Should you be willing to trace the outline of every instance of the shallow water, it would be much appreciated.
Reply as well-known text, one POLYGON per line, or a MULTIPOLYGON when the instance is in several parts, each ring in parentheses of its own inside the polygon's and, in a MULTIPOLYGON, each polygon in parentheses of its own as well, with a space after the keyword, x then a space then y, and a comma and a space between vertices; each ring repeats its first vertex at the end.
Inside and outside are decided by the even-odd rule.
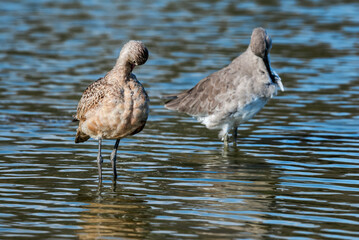
POLYGON ((337 1, 223 1, 157 1, 153 3, 146 1, 127 2, 26 0, 10 1, 4 0, 0 8, 0 123, 0 233, 2 239, 254 239, 359 239, 359 78, 358 74, 359 52, 358 35, 359 31, 358 4, 355 0, 337 1), (188 116, 166 110, 159 96, 190 88, 202 78, 226 65, 247 47, 253 27, 264 26, 274 41, 271 56, 272 66, 281 77, 286 90, 270 101, 254 119, 240 127, 238 147, 225 150, 217 137, 217 132, 208 130, 188 116), (71 121, 79 99, 86 86, 110 70, 123 44, 130 39, 143 40, 150 51, 150 58, 146 64, 135 69, 135 73, 147 90, 151 99, 151 114, 145 129, 136 136, 122 140, 119 148, 118 181, 113 183, 109 157, 114 141, 104 141, 104 184, 99 188, 96 160, 97 142, 93 140, 80 144, 73 143, 76 126, 71 121))

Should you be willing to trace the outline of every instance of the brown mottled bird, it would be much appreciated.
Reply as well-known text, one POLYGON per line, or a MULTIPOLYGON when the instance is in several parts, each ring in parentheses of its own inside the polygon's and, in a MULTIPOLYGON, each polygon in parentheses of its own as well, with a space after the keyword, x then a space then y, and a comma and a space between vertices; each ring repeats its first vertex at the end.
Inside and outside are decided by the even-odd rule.
POLYGON ((246 51, 236 58, 227 66, 203 79, 196 85, 192 88, 176 95, 165 96, 168 100, 165 107, 169 109, 185 113, 195 117, 209 129, 220 129, 219 137, 228 145, 228 135, 229 131, 233 130, 234 143, 236 143, 237 135, 237 129, 240 124, 250 119, 261 110, 270 98, 277 93, 278 88, 284 91, 284 89, 280 78, 270 66, 270 58, 269 54, 272 44, 272 40, 264 28, 255 28, 252 33, 250 44, 246 51))
POLYGON ((85 142, 91 137, 99 141, 98 154, 97 159, 100 183, 102 180, 102 162, 101 149, 102 139, 117 139, 111 154, 111 159, 114 177, 117 178, 116 165, 116 158, 117 150, 120 140, 124 137, 138 133, 144 128, 148 117, 149 109, 149 98, 144 88, 132 72, 135 66, 144 64, 148 58, 148 50, 142 42, 131 40, 123 46, 116 63, 112 70, 107 73, 105 77, 101 78, 89 85, 83 94, 78 104, 77 111, 74 120, 79 122, 76 136, 75 143, 85 142))

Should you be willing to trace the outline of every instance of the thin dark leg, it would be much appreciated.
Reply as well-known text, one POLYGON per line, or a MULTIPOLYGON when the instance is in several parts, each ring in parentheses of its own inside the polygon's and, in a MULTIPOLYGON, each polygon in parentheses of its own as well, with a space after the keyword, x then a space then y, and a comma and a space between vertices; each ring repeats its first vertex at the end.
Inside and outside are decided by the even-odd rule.
POLYGON ((116 159, 118 146, 120 142, 120 139, 117 139, 115 144, 114 147, 114 148, 111 154, 111 160, 113 172, 113 176, 115 180, 117 178, 116 163, 116 159))
POLYGON ((228 145, 228 133, 225 133, 224 137, 223 135, 224 148, 227 149, 228 145))
POLYGON ((233 145, 236 146, 237 144, 237 139, 238 131, 237 127, 234 127, 233 130, 233 145))
POLYGON ((99 141, 98 148, 97 165, 98 163, 99 180, 100 184, 102 181, 102 167, 103 159, 101 155, 101 150, 102 140, 100 137, 99 141))

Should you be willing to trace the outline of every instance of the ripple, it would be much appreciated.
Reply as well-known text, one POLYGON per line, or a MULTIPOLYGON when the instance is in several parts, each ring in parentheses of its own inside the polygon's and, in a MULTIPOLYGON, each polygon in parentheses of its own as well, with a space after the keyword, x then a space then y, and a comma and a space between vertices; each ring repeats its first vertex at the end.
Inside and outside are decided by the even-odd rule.
POLYGON ((353 239, 358 238, 359 149, 358 100, 359 92, 357 72, 358 59, 356 2, 350 0, 336 3, 321 1, 267 1, 171 2, 165 1, 124 3, 48 1, 5 1, 0 12, 0 60, 0 124, 0 207, 1 211, 0 232, 3 239, 83 239, 87 238, 140 239, 191 239, 195 238, 238 239, 353 239), (239 128, 240 139, 237 146, 224 149, 216 131, 208 130, 194 119, 165 109, 160 96, 191 88, 196 82, 227 64, 248 46, 250 30, 258 25, 266 27, 273 40, 272 64, 283 80, 286 91, 271 99, 267 105, 256 117, 239 128), (99 187, 96 158, 98 142, 91 140, 82 144, 73 144, 76 125, 70 121, 81 94, 89 83, 103 76, 112 66, 122 44, 129 39, 144 40, 150 51, 150 60, 134 72, 151 97, 151 113, 145 129, 138 135, 122 140, 118 152, 118 180, 113 183, 111 164, 109 160, 114 141, 103 141, 103 185, 99 187))

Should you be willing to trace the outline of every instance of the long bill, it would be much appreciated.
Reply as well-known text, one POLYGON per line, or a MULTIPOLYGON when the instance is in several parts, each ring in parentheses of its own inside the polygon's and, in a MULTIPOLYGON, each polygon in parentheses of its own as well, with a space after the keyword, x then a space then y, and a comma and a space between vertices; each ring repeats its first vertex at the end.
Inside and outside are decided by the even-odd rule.
POLYGON ((272 69, 270 65, 270 57, 268 52, 264 57, 263 59, 267 70, 270 76, 271 81, 277 85, 280 89, 280 90, 284 92, 284 87, 282 83, 281 79, 277 73, 273 70, 272 69))

